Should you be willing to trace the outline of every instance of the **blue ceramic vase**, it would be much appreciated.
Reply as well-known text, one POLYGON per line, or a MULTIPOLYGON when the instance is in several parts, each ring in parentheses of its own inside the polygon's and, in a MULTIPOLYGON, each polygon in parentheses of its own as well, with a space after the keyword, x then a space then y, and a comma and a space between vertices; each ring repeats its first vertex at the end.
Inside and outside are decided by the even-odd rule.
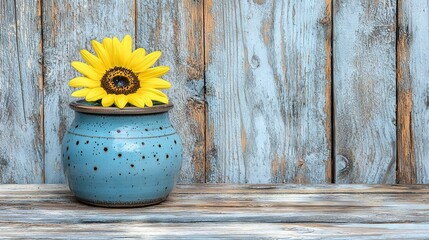
POLYGON ((78 200, 93 205, 111 207, 133 207, 157 204, 165 200, 174 187, 182 164, 182 147, 180 138, 170 123, 168 112, 173 106, 172 104, 162 105, 142 109, 133 107, 128 107, 121 110, 113 107, 106 108, 92 105, 83 101, 76 101, 69 105, 75 112, 75 118, 63 139, 62 148, 62 160, 65 173, 70 189, 78 200))

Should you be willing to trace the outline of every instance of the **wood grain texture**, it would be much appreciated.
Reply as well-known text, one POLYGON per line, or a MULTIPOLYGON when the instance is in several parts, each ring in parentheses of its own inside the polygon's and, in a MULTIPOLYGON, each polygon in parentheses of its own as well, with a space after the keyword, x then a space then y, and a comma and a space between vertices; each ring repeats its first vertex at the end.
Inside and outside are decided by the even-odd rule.
POLYGON ((29 1, 19 0, 14 1, 0 0, 0 7, 0 134, 0 183, 43 183, 43 106, 43 85, 41 64, 42 60, 40 2, 36 0, 29 1))
POLYGON ((60 145, 64 132, 73 118, 73 112, 68 107, 72 90, 67 85, 68 80, 79 74, 69 66, 71 61, 82 60, 79 54, 81 48, 91 49, 90 40, 129 34, 136 37, 137 46, 164 52, 159 64, 171 66, 171 71, 166 77, 174 86, 167 92, 175 106, 171 114, 171 120, 181 136, 184 144, 184 161, 179 182, 288 183, 325 183, 335 179, 337 183, 404 183, 429 183, 429 77, 429 2, 425 0, 358 0, 354 1, 332 0, 318 1, 256 0, 240 1, 191 0, 121 1, 69 0, 62 1, 44 0, 0 0, 0 144, 0 183, 64 183, 60 155, 60 145))
POLYGON ((334 239, 427 239, 429 236, 427 219, 429 219, 429 185, 282 185, 178 185, 167 201, 159 205, 142 208, 132 208, 112 209, 92 207, 76 202, 65 185, 0 185, 0 229, 2 237, 25 238, 79 238, 97 239, 111 237, 145 237, 182 239, 243 238, 334 239))
POLYGON ((310 183, 330 182, 331 128, 330 86, 331 82, 330 58, 331 20, 331 1, 214 1, 206 0, 205 5, 205 21, 206 94, 208 104, 207 129, 207 181, 212 182, 257 183, 277 182, 310 183))
POLYGON ((336 183, 395 183, 396 153, 396 118, 395 113, 396 97, 395 62, 396 64, 395 45, 396 27, 395 23, 396 11, 396 1, 389 0, 369 1, 365 0, 355 1, 345 1, 335 0, 333 13, 334 25, 333 54, 334 76, 335 136, 336 172, 336 183))
POLYGON ((397 182, 410 184, 415 183, 429 183, 429 84, 428 80, 429 72, 429 66, 428 62, 429 58, 429 1, 408 1, 400 0, 398 3, 398 19, 399 31, 397 45, 397 82, 398 102, 397 117, 398 127, 397 131, 398 149, 398 161, 397 182))
POLYGON ((164 53, 159 61, 159 65, 166 65, 170 67, 170 71, 164 78, 172 83, 172 88, 166 91, 175 107, 170 113, 170 119, 181 137, 183 144, 183 163, 179 181, 184 183, 195 182, 205 182, 205 111, 204 88, 203 11, 203 1, 184 0, 186 1, 164 0, 148 1, 138 0, 137 5, 137 45, 146 48, 151 51, 160 50, 164 53))
POLYGON ((54 239, 70 237, 74 239, 98 239, 115 238, 138 239, 144 238, 157 239, 298 239, 302 240, 311 239, 349 239, 353 240, 368 239, 396 239, 403 240, 410 239, 415 240, 428 238, 427 230, 429 227, 429 223, 408 224, 410 223, 368 224, 324 223, 312 224, 314 223, 260 223, 256 224, 252 223, 214 223, 208 222, 198 223, 197 227, 195 223, 143 223, 133 222, 126 225, 114 223, 90 223, 60 224, 44 224, 8 223, 0 228, 4 237, 9 238, 40 239, 54 239), (17 231, 20 229, 26 229, 26 231, 17 231))
POLYGON ((43 1, 43 41, 45 64, 44 113, 46 117, 44 123, 45 129, 45 163, 46 183, 56 183, 65 182, 61 162, 61 153, 60 146, 64 133, 73 119, 73 111, 67 106, 73 99, 69 96, 73 90, 67 85, 69 80, 79 75, 69 64, 73 61, 84 61, 78 52, 83 48, 93 52, 90 41, 94 38, 101 42, 104 37, 117 36, 121 38, 127 34, 134 36, 135 28, 135 7, 131 1, 124 0, 94 1, 86 0, 78 1, 70 0, 63 3, 55 1, 43 1))

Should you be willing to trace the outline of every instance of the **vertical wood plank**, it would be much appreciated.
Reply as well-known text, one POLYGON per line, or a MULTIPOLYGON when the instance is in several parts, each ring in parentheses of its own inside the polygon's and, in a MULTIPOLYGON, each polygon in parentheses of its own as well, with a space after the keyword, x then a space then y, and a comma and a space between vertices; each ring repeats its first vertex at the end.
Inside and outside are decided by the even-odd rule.
POLYGON ((132 1, 123 0, 119 1, 114 0, 102 1, 80 0, 69 0, 60 3, 53 1, 43 1, 43 33, 45 68, 45 91, 44 100, 45 122, 45 163, 46 183, 55 183, 64 182, 63 169, 62 171, 60 145, 65 131, 73 119, 73 112, 68 107, 69 102, 73 100, 70 96, 72 90, 67 84, 70 79, 79 74, 70 66, 70 62, 76 60, 83 61, 79 53, 80 49, 85 48, 92 51, 90 40, 95 39, 100 41, 105 37, 117 36, 121 38, 127 34, 134 36, 135 28, 135 7, 132 1))
POLYGON ((398 14, 399 36, 397 44, 397 76, 398 98, 397 120, 398 126, 397 132, 398 144, 398 163, 397 182, 402 184, 429 183, 429 84, 428 80, 429 72, 429 1, 420 0, 414 1, 408 1, 400 0, 398 3, 398 14))
POLYGON ((151 51, 160 50, 164 53, 159 61, 159 65, 168 65, 171 70, 164 78, 172 83, 172 88, 166 91, 175 107, 169 114, 173 125, 181 136, 183 144, 183 164, 179 182, 185 183, 196 182, 205 182, 205 116, 204 87, 203 12, 203 1, 186 0, 182 1, 170 0, 162 0, 148 1, 138 0, 137 5, 137 45, 151 51))
POLYGON ((396 100, 395 68, 396 58, 395 52, 396 8, 396 1, 388 0, 371 1, 369 0, 349 1, 336 0, 334 6, 334 42, 333 46, 334 80, 335 130, 336 183, 394 183, 396 162, 395 108, 396 100))
POLYGON ((331 44, 331 1, 276 1, 272 0, 244 1, 223 1, 205 0, 205 25, 206 93, 208 103, 207 136, 207 177, 209 182, 262 183, 272 182, 315 183, 330 182, 331 132, 331 64, 330 60, 331 44))
POLYGON ((0 0, 0 114, 0 183, 43 183, 43 139, 42 90, 43 86, 41 61, 42 61, 40 2, 36 0, 29 1, 19 0, 14 1, 0 0))

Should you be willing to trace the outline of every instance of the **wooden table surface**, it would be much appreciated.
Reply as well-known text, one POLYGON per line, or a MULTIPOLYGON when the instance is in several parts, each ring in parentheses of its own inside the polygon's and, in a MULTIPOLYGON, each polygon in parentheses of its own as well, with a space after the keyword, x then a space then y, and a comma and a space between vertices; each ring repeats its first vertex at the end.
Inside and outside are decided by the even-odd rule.
POLYGON ((88 206, 75 201, 66 185, 0 185, 0 237, 23 238, 88 238, 92 239, 119 238, 172 238, 176 239, 241 238, 338 239, 429 239, 429 185, 249 185, 203 185, 178 185, 165 203, 143 208, 128 208, 114 209, 88 206))

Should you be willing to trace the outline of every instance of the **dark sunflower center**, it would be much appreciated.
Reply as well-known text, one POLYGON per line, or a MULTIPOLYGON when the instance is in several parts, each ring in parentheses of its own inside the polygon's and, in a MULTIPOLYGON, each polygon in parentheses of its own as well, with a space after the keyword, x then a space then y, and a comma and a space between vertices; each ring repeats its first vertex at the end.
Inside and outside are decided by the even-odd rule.
POLYGON ((128 94, 135 93, 140 87, 140 82, 136 74, 130 70, 126 68, 120 67, 115 67, 106 71, 101 80, 101 87, 105 89, 108 94, 123 94, 127 95, 128 94))
POLYGON ((112 79, 113 83, 116 87, 118 87, 122 88, 128 86, 130 83, 128 79, 128 78, 121 76, 117 76, 112 79))

